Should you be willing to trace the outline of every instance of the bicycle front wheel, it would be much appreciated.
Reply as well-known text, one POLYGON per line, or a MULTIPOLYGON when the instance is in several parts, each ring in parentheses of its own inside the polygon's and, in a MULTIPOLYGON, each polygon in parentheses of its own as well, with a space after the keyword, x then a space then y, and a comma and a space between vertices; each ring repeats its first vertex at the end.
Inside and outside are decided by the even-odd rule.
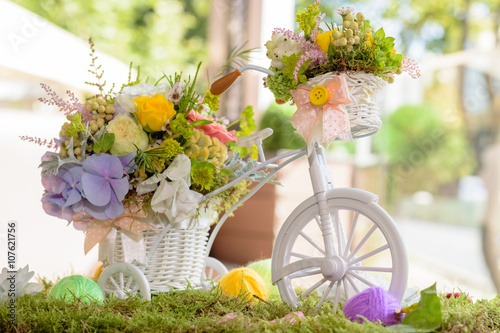
POLYGON ((273 253, 272 266, 273 282, 277 284, 283 301, 294 307, 301 304, 300 299, 307 297, 316 298, 318 309, 327 299, 333 302, 335 312, 339 303, 348 299, 365 289, 376 286, 382 287, 400 301, 406 289, 408 270, 406 251, 394 221, 375 201, 366 202, 359 199, 358 193, 368 193, 360 190, 344 191, 345 197, 331 196, 327 200, 333 233, 333 248, 335 253, 331 256, 327 256, 322 235, 318 204, 314 197, 307 200, 292 213, 279 232, 273 253))

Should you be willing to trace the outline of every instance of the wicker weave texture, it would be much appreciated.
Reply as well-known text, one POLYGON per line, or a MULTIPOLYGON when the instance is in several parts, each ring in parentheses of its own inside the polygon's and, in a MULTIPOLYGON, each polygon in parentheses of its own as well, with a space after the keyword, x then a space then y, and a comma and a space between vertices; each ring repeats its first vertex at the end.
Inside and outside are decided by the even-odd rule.
MULTIPOLYGON (((190 229, 178 229, 172 228, 161 241, 146 267, 145 275, 150 285, 151 291, 167 291, 171 289, 183 289, 190 285, 194 287, 199 285, 201 281, 200 279, 205 263, 205 253, 208 237, 209 227, 197 227, 190 229)), ((115 262, 123 262, 124 257, 123 252, 122 233, 118 230, 115 244, 114 259, 115 262)), ((160 233, 154 230, 148 230, 143 233, 146 249, 146 253, 150 253, 153 245, 160 233)))
POLYGON ((382 124, 380 117, 379 109, 375 101, 376 94, 387 85, 386 81, 372 74, 361 72, 352 72, 347 73, 332 72, 323 74, 310 79, 307 83, 313 86, 324 84, 324 82, 335 75, 344 74, 347 82, 352 101, 345 105, 349 118, 352 136, 356 138, 362 137, 374 134, 379 131, 382 124))

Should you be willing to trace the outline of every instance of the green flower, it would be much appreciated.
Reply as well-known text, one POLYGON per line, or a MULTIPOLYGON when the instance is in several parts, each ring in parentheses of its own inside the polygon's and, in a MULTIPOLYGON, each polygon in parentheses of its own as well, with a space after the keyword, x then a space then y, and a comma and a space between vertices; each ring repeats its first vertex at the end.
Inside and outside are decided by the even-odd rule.
POLYGON ((276 99, 287 101, 291 99, 292 97, 290 93, 290 90, 295 88, 296 86, 295 82, 291 79, 281 72, 277 72, 275 76, 268 76, 267 81, 267 86, 273 93, 276 99))
POLYGON ((180 154, 182 154, 184 151, 183 147, 181 146, 179 142, 172 138, 168 138, 163 141, 161 145, 164 149, 163 148, 164 158, 167 159, 172 160, 180 154))
POLYGON ((316 26, 316 21, 318 16, 321 12, 319 9, 319 3, 315 3, 310 5, 306 8, 302 8, 301 10, 296 12, 296 22, 298 23, 299 27, 304 33, 307 38, 316 26))
POLYGON ((191 171, 190 171, 193 184, 199 186, 202 190, 206 190, 208 191, 214 186, 215 182, 216 167, 212 164, 208 162, 196 162, 196 158, 191 160, 192 164, 191 171))
POLYGON ((170 121, 170 128, 172 132, 180 135, 185 139, 189 139, 193 134, 193 128, 189 122, 184 116, 183 114, 178 114, 175 118, 170 121))
POLYGON ((211 110, 215 111, 219 110, 219 96, 216 96, 212 94, 208 91, 204 96, 204 103, 206 103, 209 107, 211 110))

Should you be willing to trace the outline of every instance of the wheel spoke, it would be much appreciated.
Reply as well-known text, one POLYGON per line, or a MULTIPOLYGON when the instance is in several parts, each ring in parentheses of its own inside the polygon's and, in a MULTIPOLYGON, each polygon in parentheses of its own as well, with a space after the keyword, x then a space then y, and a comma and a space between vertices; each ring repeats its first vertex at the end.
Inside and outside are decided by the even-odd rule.
POLYGON ((340 232, 340 228, 339 228, 341 221, 340 223, 339 210, 337 209, 336 208, 332 217, 331 215, 331 221, 332 219, 334 229, 337 236, 337 243, 338 241, 337 248, 338 252, 337 252, 340 256, 343 246, 342 238, 340 232))
POLYGON ((353 265, 379 253, 385 250, 390 248, 389 244, 385 244, 385 245, 378 248, 369 252, 370 253, 365 254, 362 256, 358 257, 355 259, 349 262, 349 265, 353 265))
POLYGON ((347 260, 350 260, 365 243, 368 239, 378 227, 377 226, 375 223, 372 227, 359 243, 356 247, 350 254, 347 258, 347 260))
POLYGON ((303 297, 303 298, 310 294, 311 292, 315 290, 321 285, 328 280, 326 279, 328 278, 322 278, 322 279, 309 288, 300 295, 303 297))
POLYGON ((132 276, 130 276, 127 281, 125 288, 125 289, 129 289, 132 283, 133 281, 134 283, 134 280, 132 276))
POLYGON ((338 279, 337 283, 335 295, 333 311, 335 315, 337 312, 337 308, 339 303, 340 289, 340 285, 341 281, 339 280, 338 279))
POLYGON ((274 283, 280 280, 284 277, 308 268, 316 268, 321 266, 321 262, 323 261, 323 258, 308 258, 291 263, 281 268, 281 270, 276 278, 273 279, 273 283, 274 283))
POLYGON ((346 298, 347 299, 351 298, 349 296, 348 285, 346 280, 348 279, 344 278, 342 279, 344 291, 346 298))
POLYGON ((354 267, 350 267, 349 270, 354 271, 363 271, 382 272, 387 272, 391 273, 393 272, 393 268, 379 267, 361 266, 352 266, 354 267))
POLYGON ((113 277, 112 275, 111 277, 110 275, 109 280, 113 285, 116 289, 114 290, 122 290, 118 285, 117 283, 113 277))
POLYGON ((299 278, 313 275, 322 273, 320 268, 315 268, 317 269, 311 269, 297 272, 288 276, 288 278, 292 279, 299 278))
POLYGON ((345 276, 356 292, 357 293, 361 292, 360 291, 359 289, 352 279, 347 273, 345 276))
POLYGON ((358 220, 359 216, 359 212, 356 212, 355 217, 354 215, 353 221, 351 225, 351 229, 349 234, 347 243, 344 250, 343 256, 344 258, 348 255, 350 247, 352 243, 354 236, 355 230, 358 220))
POLYGON ((335 282, 333 280, 328 286, 324 292, 319 302, 317 303, 316 308, 319 309, 325 300, 328 295, 331 291, 335 282))
POLYGON ((291 256, 303 259, 312 258, 311 256, 306 255, 295 252, 291 252, 290 255, 291 256))
POLYGON ((119 273, 119 277, 120 285, 121 289, 125 289, 124 286, 125 288, 124 280, 124 276, 123 272, 121 272, 119 273))
POLYGON ((300 231, 299 234, 313 246, 324 255, 325 255, 325 251, 319 247, 319 245, 315 242, 306 234, 302 231, 300 231))
POLYGON ((360 276, 360 275, 355 273, 351 271, 348 271, 347 274, 348 274, 362 282, 370 287, 375 287, 375 285, 371 282, 360 276))

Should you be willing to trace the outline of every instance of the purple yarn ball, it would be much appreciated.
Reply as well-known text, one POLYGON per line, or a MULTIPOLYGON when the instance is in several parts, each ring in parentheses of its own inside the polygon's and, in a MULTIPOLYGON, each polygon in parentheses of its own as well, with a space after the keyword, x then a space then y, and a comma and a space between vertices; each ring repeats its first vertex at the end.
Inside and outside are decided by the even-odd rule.
POLYGON ((358 321, 363 324, 363 318, 357 316, 360 315, 373 322, 380 320, 383 324, 390 325, 400 324, 402 317, 396 316, 395 311, 401 309, 399 302, 390 294, 380 287, 372 287, 361 292, 354 296, 346 302, 343 308, 344 315, 352 321, 358 321))

